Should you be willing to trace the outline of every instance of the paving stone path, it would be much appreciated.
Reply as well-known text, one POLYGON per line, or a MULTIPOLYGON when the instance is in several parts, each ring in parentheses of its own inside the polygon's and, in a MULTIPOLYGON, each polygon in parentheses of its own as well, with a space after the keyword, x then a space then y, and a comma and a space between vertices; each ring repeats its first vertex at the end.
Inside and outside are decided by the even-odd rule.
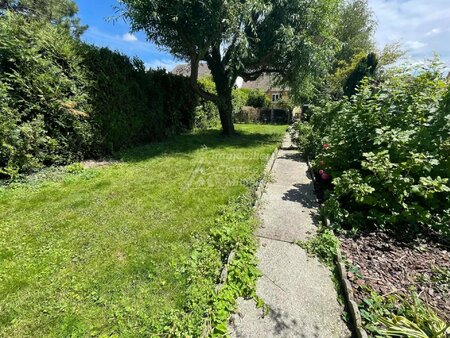
POLYGON ((312 182, 308 175, 308 166, 291 142, 289 134, 287 134, 275 161, 272 173, 272 180, 267 186, 258 209, 261 225, 257 232, 259 239, 259 247, 257 254, 259 261, 259 268, 263 275, 257 283, 257 294, 262 298, 270 310, 265 315, 263 310, 257 308, 253 300, 238 300, 238 312, 230 318, 229 329, 232 337, 250 338, 255 337, 316 337, 320 338, 343 337, 350 337, 351 333, 342 319, 343 307, 337 302, 337 294, 332 281, 330 271, 315 258, 308 257, 305 251, 293 242, 306 239, 316 232, 316 223, 317 205, 312 182))

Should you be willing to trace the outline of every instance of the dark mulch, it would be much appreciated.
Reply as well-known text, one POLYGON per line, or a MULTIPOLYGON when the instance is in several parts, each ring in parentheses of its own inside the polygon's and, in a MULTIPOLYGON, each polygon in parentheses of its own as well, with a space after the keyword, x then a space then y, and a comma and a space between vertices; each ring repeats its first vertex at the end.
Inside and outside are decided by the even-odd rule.
POLYGON ((441 318, 450 322, 450 253, 448 248, 426 242, 404 243, 397 240, 385 233, 377 232, 354 238, 341 237, 342 249, 351 265, 356 266, 360 272, 348 272, 348 276, 353 285, 358 303, 367 296, 366 291, 359 286, 366 284, 382 295, 397 293, 403 294, 415 286, 421 299, 435 310, 441 318))

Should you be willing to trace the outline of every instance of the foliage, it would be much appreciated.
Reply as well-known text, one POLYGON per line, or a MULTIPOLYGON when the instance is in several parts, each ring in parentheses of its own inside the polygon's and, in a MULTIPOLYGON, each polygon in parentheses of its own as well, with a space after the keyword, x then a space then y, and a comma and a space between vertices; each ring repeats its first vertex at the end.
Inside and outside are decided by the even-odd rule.
MULTIPOLYGON (((298 101, 305 103, 317 103, 328 98, 338 99, 342 98, 345 83, 349 76, 355 69, 362 59, 372 52, 376 51, 375 43, 373 38, 376 27, 376 23, 373 13, 369 7, 367 0, 345 0, 340 3, 338 14, 338 22, 335 33, 338 43, 338 48, 332 58, 330 58, 332 66, 328 71, 326 75, 321 78, 321 81, 316 81, 314 95, 306 95, 306 97, 301 97, 298 101)), ((382 59, 388 61, 388 58, 382 59)))
POLYGON ((247 106, 251 106, 257 108, 262 108, 267 107, 269 106, 271 102, 267 95, 266 94, 262 89, 253 89, 248 92, 247 106))
POLYGON ((24 16, 8 13, 0 19, 0 94, 1 98, 0 125, 0 175, 14 177, 49 164, 62 164, 80 160, 87 156, 96 156, 110 153, 116 150, 143 142, 160 139, 166 135, 192 128, 197 97, 193 94, 188 80, 182 77, 166 74, 162 71, 146 71, 141 61, 129 58, 104 48, 99 49, 82 43, 70 35, 64 27, 37 20, 27 20, 24 16))
POLYGON ((256 295, 256 280, 260 275, 255 257, 256 243, 253 233, 252 216, 252 197, 243 195, 223 208, 217 218, 209 236, 205 238, 198 238, 193 247, 191 258, 182 270, 190 281, 190 285, 187 291, 188 301, 183 311, 166 313, 154 325, 153 332, 177 337, 194 336, 201 336, 205 331, 209 337, 222 337, 228 333, 227 325, 230 314, 234 311, 237 298, 241 297, 259 299, 256 295), (223 267, 227 267, 228 271, 226 279, 218 289, 216 285, 223 267), (228 262, 228 257, 232 252, 234 258, 228 262))
POLYGON ((248 106, 249 97, 251 90, 246 88, 237 88, 233 90, 232 95, 233 115, 234 116, 240 112, 242 108, 243 107, 248 106))
POLYGON ((26 171, 48 163, 62 163, 80 158, 82 153, 87 153, 92 143, 93 131, 88 119, 91 106, 86 91, 90 84, 89 76, 82 66, 83 59, 78 50, 79 45, 65 30, 41 21, 28 22, 21 16, 8 14, 0 20, 0 82, 2 86, 2 94, 7 99, 2 103, 8 105, 0 113, 4 120, 9 113, 13 115, 9 123, 9 133, 4 138, 7 151, 2 153, 1 172, 12 177, 21 171, 26 171))
POLYGON ((346 1, 341 5, 340 16, 339 15, 340 21, 337 27, 337 38, 341 44, 341 48, 335 56, 336 64, 345 63, 349 63, 359 54, 367 54, 375 49, 375 45, 373 37, 376 27, 376 22, 372 11, 371 11, 367 0, 349 0, 351 1, 346 1))
POLYGON ((339 247, 339 241, 334 234, 332 230, 322 227, 317 233, 317 235, 306 241, 298 243, 302 248, 306 250, 309 254, 318 256, 321 261, 328 266, 334 267, 335 262, 337 255, 337 251, 339 247))
MULTIPOLYGON (((218 125, 219 121, 219 115, 217 107, 213 102, 200 98, 200 103, 197 107, 195 113, 195 127, 198 129, 206 129, 214 127, 218 125)), ((209 92, 216 92, 215 84, 210 76, 199 79, 199 82, 203 88, 205 90, 209 92)))
POLYGON ((314 131, 312 126, 308 123, 299 122, 294 125, 292 130, 293 140, 298 146, 301 151, 307 158, 311 158, 313 156, 318 152, 320 144, 320 139, 314 131))
POLYGON ((96 150, 102 153, 110 153, 117 150, 144 142, 159 140, 168 135, 192 128, 194 123, 194 111, 197 104, 197 98, 192 92, 188 80, 180 76, 166 74, 164 70, 146 71, 142 61, 128 57, 104 48, 98 48, 84 45, 83 54, 85 58, 84 64, 89 69, 93 82, 89 94, 93 105, 92 114, 92 119, 96 129, 96 150))
POLYGON ((25 16, 30 20, 37 19, 42 19, 48 22, 64 27, 76 37, 80 37, 88 27, 80 24, 80 19, 76 15, 78 12, 78 7, 74 0, 44 0, 46 1, 38 0, 4 0, 0 2, 0 12, 6 13, 6 11, 19 13, 25 16))
POLYGON ((335 69, 326 79, 326 85, 322 86, 320 95, 317 95, 316 100, 342 99, 344 95, 350 96, 354 94, 359 84, 366 75, 372 77, 382 70, 383 67, 394 63, 405 54, 396 43, 384 46, 383 50, 368 53, 363 51, 354 55, 349 61, 337 61, 335 69))
POLYGON ((302 0, 282 1, 259 0, 255 1, 225 1, 212 0, 187 2, 183 0, 172 1, 156 0, 122 0, 122 13, 131 23, 133 29, 145 31, 149 40, 166 49, 179 58, 189 61, 191 68, 192 85, 197 86, 198 67, 200 61, 206 61, 212 73, 218 95, 207 92, 197 87, 197 91, 205 98, 214 102, 218 107, 224 132, 231 135, 234 131, 232 120, 232 89, 238 76, 246 80, 253 80, 267 72, 278 73, 291 88, 306 91, 314 79, 324 74, 329 65, 329 58, 333 53, 336 46, 336 40, 334 36, 334 24, 340 0, 323 0, 308 2, 302 0))
POLYGON ((0 188, 0 337, 48 336, 52 337, 109 336, 166 336, 163 332, 171 332, 175 336, 187 337, 190 332, 200 333, 207 317, 213 325, 221 323, 234 304, 236 294, 251 296, 255 276, 253 251, 255 247, 252 231, 255 224, 251 217, 252 192, 261 176, 266 160, 284 133, 286 126, 238 125, 240 136, 224 138, 218 129, 177 135, 160 142, 122 151, 116 155, 119 160, 101 168, 83 168, 78 163, 51 175, 48 168, 38 181, 15 183, 0 188), (236 258, 230 262, 227 281, 219 292, 215 288, 229 253, 234 249, 236 258))
POLYGON ((344 94, 349 97, 355 94, 358 86, 364 78, 369 77, 374 75, 378 65, 378 56, 372 52, 363 58, 359 60, 356 66, 349 75, 345 82, 344 87, 344 94))
POLYGON ((365 328, 376 336, 380 335, 384 337, 400 337, 435 338, 445 338, 450 332, 450 324, 447 324, 437 316, 435 312, 424 304, 414 291, 409 297, 404 297, 397 295, 381 296, 372 290, 370 297, 365 299, 363 304, 360 305, 361 314, 364 321, 365 328))
POLYGON ((446 236, 450 234, 449 222, 450 196, 449 182, 450 172, 448 145, 450 138, 450 124, 447 88, 436 65, 432 63, 429 68, 414 71, 413 76, 410 69, 389 72, 376 80, 366 79, 352 99, 345 99, 339 102, 330 102, 315 110, 311 120, 311 127, 301 127, 309 132, 311 142, 320 142, 308 146, 315 157, 314 169, 326 171, 330 175, 334 188, 325 204, 324 212, 340 226, 359 228, 375 226, 387 227, 407 233, 429 228, 446 236))

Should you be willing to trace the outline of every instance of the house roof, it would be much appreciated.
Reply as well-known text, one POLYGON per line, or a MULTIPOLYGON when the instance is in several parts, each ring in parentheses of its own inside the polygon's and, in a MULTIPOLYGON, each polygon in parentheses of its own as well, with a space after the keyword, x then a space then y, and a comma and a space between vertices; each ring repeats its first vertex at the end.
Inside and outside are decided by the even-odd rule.
POLYGON ((261 89, 265 91, 265 92, 274 91, 282 91, 285 89, 276 86, 274 82, 274 76, 269 74, 262 74, 257 80, 244 82, 242 88, 253 89, 261 89))
MULTIPOLYGON (((173 74, 177 75, 181 75, 186 77, 190 77, 191 71, 191 66, 188 64, 180 64, 175 67, 172 71, 173 74)), ((198 78, 201 78, 210 75, 211 73, 206 63, 200 63, 199 65, 199 69, 198 78)))
MULTIPOLYGON (((262 74, 257 80, 244 82, 241 88, 254 89, 260 89, 266 92, 275 91, 282 91, 287 90, 274 85, 274 76, 269 74, 262 74)), ((191 68, 189 64, 180 64, 175 67, 172 71, 173 74, 189 77, 191 73, 191 68)), ((199 63, 199 70, 198 79, 212 74, 206 63, 199 63)))

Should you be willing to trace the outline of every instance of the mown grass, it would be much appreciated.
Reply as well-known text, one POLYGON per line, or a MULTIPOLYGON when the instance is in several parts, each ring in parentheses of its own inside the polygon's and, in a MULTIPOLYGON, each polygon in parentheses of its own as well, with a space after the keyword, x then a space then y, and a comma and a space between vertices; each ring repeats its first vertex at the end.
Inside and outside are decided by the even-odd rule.
POLYGON ((223 137, 218 130, 178 136, 166 141, 141 147, 119 154, 121 162, 102 168, 83 170, 74 174, 68 173, 57 179, 0 188, 0 336, 13 337, 109 335, 122 332, 130 334, 170 309, 181 309, 186 300, 184 291, 188 282, 177 269, 189 258, 194 235, 207 233, 220 208, 228 201, 252 189, 261 175, 266 160, 280 139, 286 127, 280 126, 242 125, 238 127, 239 136, 223 137))

